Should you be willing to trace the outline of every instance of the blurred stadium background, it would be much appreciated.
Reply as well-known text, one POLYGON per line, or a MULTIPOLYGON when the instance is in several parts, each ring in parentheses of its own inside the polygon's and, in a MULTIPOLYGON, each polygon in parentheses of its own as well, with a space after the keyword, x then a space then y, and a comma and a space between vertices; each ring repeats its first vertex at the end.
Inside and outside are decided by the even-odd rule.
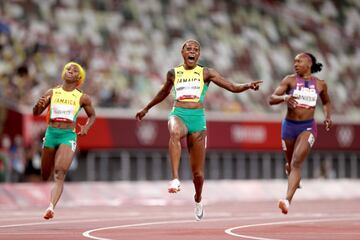
MULTIPOLYGON (((180 51, 182 43, 189 38, 196 38, 202 45, 200 63, 217 70, 228 79, 238 82, 260 79, 264 80, 261 91, 233 94, 215 86, 210 86, 206 99, 208 126, 208 149, 206 163, 206 179, 285 179, 284 164, 280 139, 280 122, 285 113, 285 107, 280 105, 271 107, 267 104, 267 99, 281 79, 292 72, 293 59, 296 54, 304 51, 313 53, 324 66, 323 71, 317 75, 327 82, 332 100, 334 128, 327 134, 322 124, 322 108, 318 106, 316 115, 319 131, 319 136, 313 151, 304 165, 303 178, 345 178, 359 179, 360 172, 360 1, 354 0, 305 1, 295 0, 231 0, 227 1, 207 0, 190 1, 186 0, 161 1, 157 0, 91 0, 87 1, 73 0, 9 0, 0 2, 0 135, 1 141, 0 180, 4 182, 30 182, 39 181, 41 141, 46 125, 44 118, 32 118, 31 108, 40 95, 48 89, 61 83, 60 74, 63 65, 70 60, 76 60, 87 69, 87 79, 82 89, 92 97, 97 111, 98 119, 88 136, 79 140, 79 150, 68 177, 67 181, 110 181, 167 180, 171 178, 167 150, 168 137, 167 126, 167 116, 172 104, 172 97, 150 110, 148 118, 139 124, 133 117, 156 93, 164 81, 167 70, 182 62, 180 51)), ((190 179, 187 152, 184 148, 181 166, 181 179, 190 179)))

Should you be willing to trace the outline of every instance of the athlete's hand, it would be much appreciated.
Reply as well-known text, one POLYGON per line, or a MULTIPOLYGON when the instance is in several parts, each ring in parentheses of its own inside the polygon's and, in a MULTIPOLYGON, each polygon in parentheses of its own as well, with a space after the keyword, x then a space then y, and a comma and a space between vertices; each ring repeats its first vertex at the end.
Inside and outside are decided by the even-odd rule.
POLYGON ((80 129, 80 131, 76 134, 79 136, 83 136, 87 135, 88 131, 88 127, 87 129, 86 125, 82 125, 78 124, 78 125, 80 129))
POLYGON ((264 82, 261 80, 256 80, 258 81, 253 81, 248 83, 249 89, 251 89, 255 91, 259 90, 260 84, 264 82))
POLYGON ((40 97, 39 102, 38 100, 38 105, 43 108, 47 106, 50 101, 51 96, 49 95, 45 96, 40 97))
POLYGON ((326 131, 329 131, 332 126, 332 120, 329 118, 325 119, 324 122, 326 131))
POLYGON ((141 121, 146 114, 147 114, 148 110, 144 109, 140 111, 136 114, 136 119, 139 121, 141 121))
POLYGON ((297 103, 296 99, 298 98, 297 96, 289 95, 285 95, 284 98, 284 102, 288 104, 288 105, 291 109, 295 109, 296 108, 298 103, 297 103))

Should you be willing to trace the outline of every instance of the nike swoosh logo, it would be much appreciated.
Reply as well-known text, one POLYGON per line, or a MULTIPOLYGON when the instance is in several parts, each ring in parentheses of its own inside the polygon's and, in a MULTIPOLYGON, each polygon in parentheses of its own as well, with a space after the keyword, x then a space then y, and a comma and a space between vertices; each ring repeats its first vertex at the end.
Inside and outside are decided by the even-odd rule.
POLYGON ((198 215, 196 216, 200 219, 202 219, 203 215, 203 209, 200 215, 198 215))

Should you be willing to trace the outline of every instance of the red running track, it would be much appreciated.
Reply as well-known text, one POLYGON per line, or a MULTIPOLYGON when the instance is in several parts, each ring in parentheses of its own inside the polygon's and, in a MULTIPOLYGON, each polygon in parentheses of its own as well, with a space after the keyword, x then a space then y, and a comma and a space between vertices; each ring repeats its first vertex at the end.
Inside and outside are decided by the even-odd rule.
POLYGON ((205 215, 203 221, 195 222, 193 215, 193 206, 189 203, 179 205, 171 204, 164 206, 145 206, 137 204, 129 204, 113 207, 97 207, 65 208, 60 206, 56 211, 54 220, 46 221, 41 218, 44 209, 36 208, 1 210, 0 219, 0 239, 22 239, 49 239, 53 240, 68 239, 86 239, 159 240, 225 240, 229 239, 282 240, 288 239, 295 240, 353 240, 360 239, 360 199, 352 200, 295 201, 292 205, 288 215, 282 215, 278 209, 276 201, 256 202, 234 202, 210 203, 205 206, 205 215))

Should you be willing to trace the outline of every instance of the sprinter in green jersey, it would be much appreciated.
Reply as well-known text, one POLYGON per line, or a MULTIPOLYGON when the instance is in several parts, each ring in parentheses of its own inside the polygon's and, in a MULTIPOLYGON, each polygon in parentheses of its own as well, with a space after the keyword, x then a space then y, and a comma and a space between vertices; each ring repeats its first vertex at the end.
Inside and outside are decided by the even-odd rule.
POLYGON ((174 106, 169 116, 168 127, 170 135, 169 146, 169 153, 171 161, 172 173, 173 179, 169 182, 168 193, 175 193, 180 191, 180 184, 178 172, 181 153, 181 145, 180 140, 185 137, 187 138, 187 145, 190 157, 190 162, 195 190, 194 201, 195 199, 195 218, 197 221, 201 220, 204 214, 202 201, 202 191, 204 180, 204 168, 206 144, 206 123, 204 105, 205 94, 211 81, 218 86, 234 93, 239 93, 250 89, 258 91, 261 81, 255 81, 243 84, 240 84, 225 80, 218 72, 213 69, 201 66, 198 63, 200 55, 200 42, 190 39, 183 44, 181 51, 183 58, 183 64, 168 71, 165 83, 155 97, 140 111, 136 115, 136 119, 141 120, 151 108, 162 101, 173 91, 174 99, 174 106))

